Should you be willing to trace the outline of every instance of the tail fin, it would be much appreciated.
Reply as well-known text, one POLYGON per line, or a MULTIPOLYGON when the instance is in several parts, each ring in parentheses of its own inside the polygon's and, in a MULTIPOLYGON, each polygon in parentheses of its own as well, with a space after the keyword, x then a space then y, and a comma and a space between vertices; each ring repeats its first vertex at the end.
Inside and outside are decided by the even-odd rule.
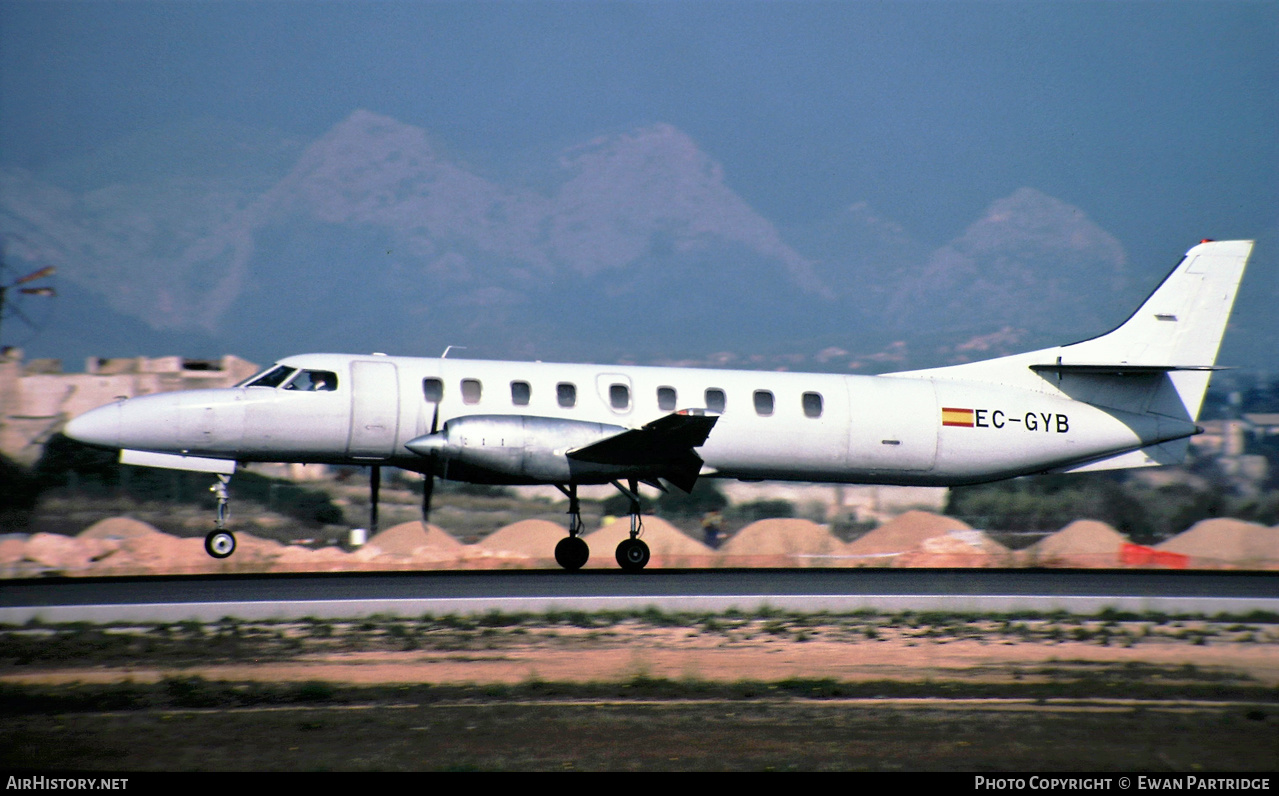
POLYGON ((1129 319, 1111 333, 1061 348, 1063 361, 1182 370, 1212 369, 1245 267, 1253 247, 1253 241, 1206 241, 1189 250, 1181 262, 1129 319))
POLYGON ((1205 241, 1189 250, 1183 259, 1133 315, 1110 333, 1073 344, 969 364, 898 374, 902 376, 964 380, 1054 390, 1080 401, 1136 413, 1150 413, 1196 421, 1246 264, 1254 241, 1205 241))
POLYGON ((1059 380, 1067 373, 1128 375, 1166 373, 1178 399, 1176 409, 1160 400, 1146 406, 1146 411, 1197 419, 1231 311, 1254 242, 1250 241, 1206 241, 1188 251, 1180 263, 1127 321, 1107 334, 1057 349, 1055 360, 1030 366, 1040 374, 1055 374, 1059 380))

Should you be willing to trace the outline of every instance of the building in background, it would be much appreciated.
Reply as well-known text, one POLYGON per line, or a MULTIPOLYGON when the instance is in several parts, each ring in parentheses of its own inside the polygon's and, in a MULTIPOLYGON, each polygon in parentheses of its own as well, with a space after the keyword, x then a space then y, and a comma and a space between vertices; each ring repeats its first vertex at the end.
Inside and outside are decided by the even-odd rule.
POLYGON ((24 361, 22 349, 8 348, 0 351, 0 454, 24 466, 32 466, 39 460, 43 444, 73 418, 89 410, 118 399, 155 393, 193 389, 230 387, 246 379, 259 369, 257 365, 232 355, 214 359, 190 359, 181 357, 87 358, 84 373, 63 373, 60 360, 44 359, 24 361))

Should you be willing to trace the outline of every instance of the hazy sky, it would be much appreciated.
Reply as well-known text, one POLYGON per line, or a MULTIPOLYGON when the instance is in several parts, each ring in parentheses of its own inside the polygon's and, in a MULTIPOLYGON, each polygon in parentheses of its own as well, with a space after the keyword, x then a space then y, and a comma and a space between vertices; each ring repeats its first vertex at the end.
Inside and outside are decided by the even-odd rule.
POLYGON ((125 134, 188 118, 210 116, 315 137, 359 107, 426 128, 452 150, 494 165, 641 124, 669 121, 724 165, 729 184, 767 217, 781 224, 817 219, 864 200, 923 240, 942 244, 975 219, 990 202, 1027 185, 1078 206, 1137 255, 1173 256, 1201 237, 1254 237, 1279 221, 1279 3, 1273 2, 379 2, 76 2, 4 0, 0 4, 0 164, 37 169, 125 134))

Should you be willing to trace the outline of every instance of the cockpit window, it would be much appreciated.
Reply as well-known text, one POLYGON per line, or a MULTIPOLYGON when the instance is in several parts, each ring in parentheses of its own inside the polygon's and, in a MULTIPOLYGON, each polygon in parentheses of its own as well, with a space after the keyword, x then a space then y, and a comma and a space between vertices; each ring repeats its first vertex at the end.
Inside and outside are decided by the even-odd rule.
POLYGON ((337 377, 335 373, 329 371, 303 370, 284 387, 288 390, 305 391, 333 391, 337 389, 337 377))
POLYGON ((250 387, 261 387, 274 388, 278 387, 288 379, 294 373, 296 369, 282 365, 278 365, 260 376, 248 382, 245 386, 250 387))

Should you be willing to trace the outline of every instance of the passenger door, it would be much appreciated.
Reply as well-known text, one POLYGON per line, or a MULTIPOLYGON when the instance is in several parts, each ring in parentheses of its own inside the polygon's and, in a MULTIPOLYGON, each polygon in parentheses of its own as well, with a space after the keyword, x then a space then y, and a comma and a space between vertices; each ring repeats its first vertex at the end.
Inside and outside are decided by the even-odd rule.
POLYGON ((354 361, 351 365, 352 396, 350 434, 347 451, 348 456, 357 459, 381 460, 393 455, 398 434, 399 402, 398 371, 394 362, 354 361))

